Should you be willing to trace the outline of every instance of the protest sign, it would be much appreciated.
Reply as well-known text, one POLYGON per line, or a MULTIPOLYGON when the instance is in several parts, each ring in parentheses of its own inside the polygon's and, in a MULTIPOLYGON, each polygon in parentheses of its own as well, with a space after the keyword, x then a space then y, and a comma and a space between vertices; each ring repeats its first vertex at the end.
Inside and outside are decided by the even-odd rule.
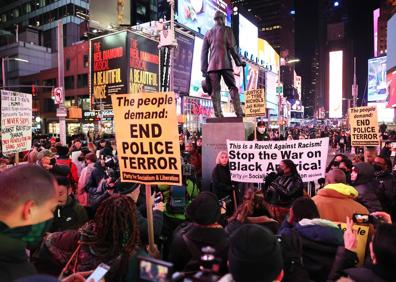
POLYGON ((17 153, 31 149, 32 131, 32 95, 13 91, 1 90, 1 126, 2 152, 5 154, 17 153))
POLYGON ((376 146, 380 144, 380 140, 378 123, 377 118, 377 110, 376 106, 367 106, 363 107, 349 108, 349 121, 351 129, 351 142, 352 146, 376 146))
POLYGON ((158 184, 181 185, 181 160, 176 112, 176 100, 173 92, 166 92, 162 93, 144 93, 113 95, 112 100, 114 114, 115 128, 117 143, 117 149, 122 181, 149 184, 158 184))
POLYGON ((263 183, 264 179, 268 173, 275 172, 281 160, 288 159, 292 160, 296 165, 298 171, 301 177, 304 182, 316 180, 325 176, 326 163, 327 159, 329 138, 320 138, 318 139, 297 140, 289 141, 233 141, 227 140, 227 146, 229 157, 229 165, 231 173, 231 179, 234 181, 252 183, 263 183))
POLYGON ((265 98, 264 89, 257 89, 255 90, 249 90, 245 92, 245 116, 248 117, 256 117, 265 116, 266 112, 266 105, 265 98))
MULTIPOLYGON (((356 224, 352 226, 354 230, 357 230, 357 244, 355 249, 354 250, 356 253, 359 260, 358 264, 359 266, 363 265, 365 257, 366 246, 368 237, 369 230, 369 226, 357 225, 356 224)), ((344 233, 346 229, 346 223, 336 222, 337 225, 344 233)))

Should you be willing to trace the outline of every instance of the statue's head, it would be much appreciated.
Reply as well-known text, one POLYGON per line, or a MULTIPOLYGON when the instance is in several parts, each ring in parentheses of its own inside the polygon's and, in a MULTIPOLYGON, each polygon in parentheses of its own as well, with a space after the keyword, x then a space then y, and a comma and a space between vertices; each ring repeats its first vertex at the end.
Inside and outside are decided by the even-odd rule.
POLYGON ((225 14, 220 11, 216 11, 215 15, 214 16, 214 20, 217 25, 224 25, 225 23, 225 14))

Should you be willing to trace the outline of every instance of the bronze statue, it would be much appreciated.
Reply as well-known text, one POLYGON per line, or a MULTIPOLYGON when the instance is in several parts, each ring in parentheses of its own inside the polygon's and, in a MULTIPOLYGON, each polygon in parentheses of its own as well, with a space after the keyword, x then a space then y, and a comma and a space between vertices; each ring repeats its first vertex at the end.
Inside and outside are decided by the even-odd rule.
POLYGON ((223 117, 221 106, 220 86, 221 76, 229 89, 235 112, 238 117, 243 117, 243 113, 240 102, 239 92, 235 82, 232 63, 231 56, 237 66, 244 66, 247 64, 241 60, 236 50, 236 43, 232 29, 229 27, 225 26, 225 17, 224 13, 217 11, 214 16, 215 26, 206 33, 204 39, 201 56, 201 70, 204 77, 210 77, 205 81, 210 82, 211 97, 216 117, 223 117))

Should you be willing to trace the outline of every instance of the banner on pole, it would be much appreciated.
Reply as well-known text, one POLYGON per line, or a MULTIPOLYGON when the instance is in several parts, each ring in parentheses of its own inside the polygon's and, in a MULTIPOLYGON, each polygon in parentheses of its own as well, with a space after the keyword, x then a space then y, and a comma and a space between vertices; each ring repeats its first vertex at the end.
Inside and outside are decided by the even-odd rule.
POLYGON ((142 93, 115 95, 111 96, 114 114, 115 128, 117 143, 117 150, 122 181, 149 184, 181 185, 182 181, 181 168, 181 159, 178 133, 175 96, 173 92, 158 92, 156 93, 142 93))
POLYGON ((379 129, 377 115, 377 110, 376 106, 367 106, 363 107, 349 108, 349 121, 351 129, 351 142, 352 146, 378 146, 380 143, 379 129))
POLYGON ((29 150, 31 149, 32 131, 32 95, 13 91, 1 90, 1 132, 2 154, 11 154, 29 150))
POLYGON ((262 183, 268 173, 275 172, 281 160, 288 159, 292 160, 296 165, 298 171, 301 177, 304 182, 316 180, 325 176, 325 172, 327 161, 329 138, 320 138, 318 139, 297 140, 289 141, 233 141, 227 140, 227 146, 229 157, 229 165, 231 173, 231 179, 234 181, 250 183, 262 183))
POLYGON ((256 117, 265 116, 266 114, 266 105, 264 89, 257 89, 253 90, 249 90, 245 92, 245 116, 248 117, 256 117))

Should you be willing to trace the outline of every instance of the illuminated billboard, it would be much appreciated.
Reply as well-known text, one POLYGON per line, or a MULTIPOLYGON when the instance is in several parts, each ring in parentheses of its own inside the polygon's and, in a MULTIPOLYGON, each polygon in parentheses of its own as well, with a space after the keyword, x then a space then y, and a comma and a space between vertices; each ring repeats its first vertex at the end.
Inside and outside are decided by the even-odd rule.
POLYGON ((379 103, 376 102, 372 103, 368 103, 368 106, 375 106, 377 107, 378 117, 378 122, 393 122, 394 114, 394 109, 391 109, 387 108, 387 103, 385 102, 381 102, 379 103))
POLYGON ((177 11, 176 20, 180 23, 203 35, 214 26, 214 15, 216 11, 222 11, 226 16, 226 25, 229 26, 231 25, 231 9, 224 0, 177 0, 177 11))
POLYGON ((382 102, 387 100, 387 96, 386 73, 386 56, 375 58, 368 60, 368 87, 367 92, 368 98, 368 102, 382 102))
POLYGON ((203 39, 199 37, 195 37, 194 42, 193 58, 192 63, 191 79, 190 88, 190 96, 194 97, 205 98, 209 99, 210 97, 208 94, 204 93, 201 86, 201 82, 203 79, 201 71, 201 52, 203 44, 203 39))
POLYGON ((388 20, 387 25, 387 70, 388 72, 392 72, 396 70, 396 14, 395 14, 388 20))
POLYGON ((271 109, 270 113, 272 118, 277 117, 278 113, 278 99, 279 101, 278 95, 276 92, 276 88, 280 85, 278 85, 279 80, 278 75, 275 74, 271 72, 265 72, 265 95, 267 108, 271 109))
POLYGON ((343 85, 343 51, 335 51, 329 52, 329 63, 330 61, 329 68, 329 118, 342 118, 343 111, 342 110, 343 85))
POLYGON ((267 41, 263 39, 259 38, 258 41, 258 63, 266 67, 271 71, 275 73, 279 73, 279 69, 280 57, 277 53, 267 41))
POLYGON ((253 60, 255 60, 258 56, 258 27, 252 23, 240 14, 239 15, 239 47, 241 50, 242 56, 245 56, 245 51, 247 54, 247 56, 250 60, 252 55, 253 55, 253 60))

